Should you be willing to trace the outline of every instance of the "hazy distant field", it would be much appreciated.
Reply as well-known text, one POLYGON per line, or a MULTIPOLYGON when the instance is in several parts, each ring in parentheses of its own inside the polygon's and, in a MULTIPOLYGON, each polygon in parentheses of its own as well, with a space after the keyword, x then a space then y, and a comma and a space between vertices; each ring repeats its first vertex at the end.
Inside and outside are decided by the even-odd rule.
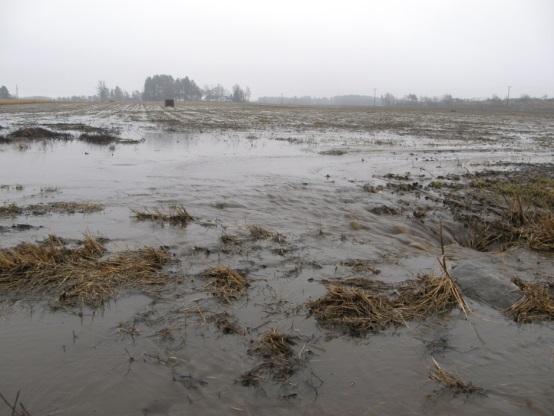
POLYGON ((50 102, 46 100, 25 99, 0 99, 0 105, 13 105, 34 104, 45 104, 50 102))

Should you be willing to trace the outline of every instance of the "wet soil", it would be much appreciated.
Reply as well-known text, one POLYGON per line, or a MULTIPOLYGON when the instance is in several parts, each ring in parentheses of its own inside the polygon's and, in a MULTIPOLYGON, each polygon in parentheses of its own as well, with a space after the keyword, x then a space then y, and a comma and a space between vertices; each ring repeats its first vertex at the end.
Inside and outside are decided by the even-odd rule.
MULTIPOLYGON (((42 240, 50 234, 77 241, 86 233, 104 237, 109 253, 163 245, 176 261, 168 284, 149 290, 129 289, 99 308, 50 309, 48 295, 0 293, 0 392, 12 401, 20 390, 20 400, 32 414, 81 415, 104 414, 131 415, 225 414, 390 415, 550 415, 554 410, 554 327, 551 321, 516 324, 503 310, 521 295, 510 279, 553 281, 554 259, 551 252, 533 250, 526 244, 512 244, 480 251, 464 245, 467 227, 445 200, 459 201, 472 192, 468 184, 485 171, 496 171, 489 179, 536 171, 551 172, 554 149, 554 119, 553 114, 409 111, 180 103, 172 110, 156 104, 58 104, 2 106, 0 120, 5 137, 22 128, 43 128, 73 137, 110 131, 135 143, 101 146, 77 140, 47 140, 0 143, 0 206, 43 206, 61 201, 95 201, 105 209, 87 213, 17 214, 0 218, 0 248, 42 240), (357 338, 319 325, 309 314, 305 304, 326 294, 326 282, 363 277, 396 284, 429 273, 441 273, 436 258, 441 255, 440 224, 448 263, 472 310, 467 319, 459 310, 357 338), (240 378, 268 360, 255 352, 258 340, 273 328, 296 342, 286 356, 295 360, 294 371, 277 378, 273 372, 262 373, 254 385, 244 386, 240 378), (244 294, 224 302, 212 293, 205 271, 220 266, 231 267, 249 280, 244 294), (428 378, 434 359, 442 366, 487 394, 452 394, 428 378), (133 211, 164 210, 182 205, 193 219, 185 227, 162 221, 138 221, 133 211)), ((0 415, 11 412, 0 402, 0 415)))

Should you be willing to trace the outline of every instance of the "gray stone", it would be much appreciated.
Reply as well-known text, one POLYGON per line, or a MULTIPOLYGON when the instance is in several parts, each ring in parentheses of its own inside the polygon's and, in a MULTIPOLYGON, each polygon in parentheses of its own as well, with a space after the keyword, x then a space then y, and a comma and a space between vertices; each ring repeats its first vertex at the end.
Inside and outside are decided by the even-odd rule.
POLYGON ((514 303, 521 297, 521 293, 516 285, 511 282, 509 276, 505 276, 492 265, 466 262, 462 262, 452 269, 451 274, 457 281, 464 295, 476 301, 483 303, 496 309, 506 309, 514 303))

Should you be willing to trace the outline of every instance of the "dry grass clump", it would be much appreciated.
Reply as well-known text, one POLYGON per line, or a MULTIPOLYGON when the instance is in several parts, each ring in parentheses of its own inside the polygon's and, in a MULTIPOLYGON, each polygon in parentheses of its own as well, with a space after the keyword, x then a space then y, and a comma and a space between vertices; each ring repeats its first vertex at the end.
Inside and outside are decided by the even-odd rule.
POLYGON ((359 335, 405 324, 407 320, 423 319, 434 314, 447 312, 457 306, 467 315, 471 311, 463 298, 460 288, 451 276, 445 271, 442 276, 427 275, 406 282, 396 287, 382 282, 356 278, 348 279, 343 282, 335 281, 327 286, 327 293, 322 297, 307 304, 309 310, 321 324, 333 327, 340 327, 348 329, 352 335, 359 335))
POLYGON ((273 328, 261 335, 256 342, 254 347, 251 352, 264 358, 278 359, 289 358, 293 355, 293 347, 296 343, 294 337, 290 335, 280 333, 276 328, 273 328))
POLYGON ((455 394, 463 393, 464 394, 479 393, 484 391, 479 387, 475 386, 471 383, 467 383, 463 381, 460 377, 454 374, 448 372, 441 367, 433 357, 433 366, 430 371, 429 378, 434 381, 441 384, 455 394))
POLYGON ((405 324, 401 314, 395 310, 393 301, 387 296, 364 289, 355 287, 348 287, 340 285, 328 285, 326 294, 322 297, 307 304, 310 314, 314 315, 319 322, 327 326, 347 328, 352 335, 360 335, 367 332, 381 330, 391 326, 399 326, 405 324))
POLYGON ((137 210, 132 210, 134 218, 140 221, 147 221, 166 222, 175 225, 185 226, 194 219, 183 206, 176 206, 164 212, 157 208, 153 209, 137 210))
POLYGON ((409 281, 397 289, 399 293, 395 300, 395 307, 401 312, 404 319, 416 319, 426 317, 434 314, 448 312, 457 305, 466 315, 471 311, 463 298, 460 287, 451 276, 444 274, 443 276, 427 275, 421 276, 414 280, 409 281))
POLYGON ((107 258, 103 257, 106 250, 100 241, 87 234, 84 240, 72 249, 59 237, 52 236, 39 244, 23 243, 11 249, 0 249, 0 289, 5 291, 24 292, 55 292, 60 303, 66 305, 87 305, 93 307, 99 306, 116 293, 118 289, 126 287, 143 287, 149 285, 166 283, 167 277, 160 272, 162 268, 171 258, 166 250, 149 247, 117 253, 107 258))
POLYGON ((211 279, 211 282, 206 286, 210 288, 212 294, 216 297, 225 302, 229 302, 237 299, 246 293, 247 288, 249 284, 245 277, 238 272, 226 266, 216 266, 204 272, 204 277, 211 279))
POLYGON ((274 235, 274 233, 259 225, 249 225, 248 228, 251 238, 258 240, 271 239, 274 235))
POLYGON ((513 318, 516 322, 521 323, 543 320, 554 320, 554 294, 551 286, 545 283, 537 283, 525 282, 515 277, 512 282, 518 286, 523 293, 522 297, 505 311, 507 315, 513 318))
POLYGON ((257 385, 263 378, 263 373, 269 373, 273 379, 278 381, 283 382, 290 378, 299 367, 301 360, 296 355, 293 348, 296 344, 296 337, 282 333, 274 327, 260 336, 255 342, 249 353, 259 356, 262 360, 262 362, 249 371, 243 374, 239 379, 244 386, 257 385))

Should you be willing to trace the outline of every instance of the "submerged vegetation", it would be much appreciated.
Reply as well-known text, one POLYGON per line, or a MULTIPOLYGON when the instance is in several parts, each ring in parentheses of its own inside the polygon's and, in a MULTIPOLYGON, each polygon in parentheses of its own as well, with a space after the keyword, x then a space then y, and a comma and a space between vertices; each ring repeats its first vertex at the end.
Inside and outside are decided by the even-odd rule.
POLYGON ((34 292, 54 293, 61 305, 83 305, 97 307, 116 294, 119 289, 127 287, 142 287, 166 283, 168 278, 161 271, 163 266, 169 262, 170 256, 166 250, 161 248, 145 247, 141 249, 124 251, 105 256, 107 250, 100 240, 90 235, 86 235, 84 240, 72 247, 60 237, 52 236, 40 243, 23 243, 12 248, 0 249, 0 287, 2 291, 23 294, 34 292))
POLYGON ((239 325, 236 319, 226 312, 220 312, 208 316, 207 320, 215 325, 223 334, 229 334, 246 335, 246 329, 239 325))
POLYGON ((186 226, 189 223, 194 219, 183 206, 176 206, 164 211, 157 208, 153 209, 136 210, 132 210, 134 218, 139 221, 153 221, 163 223, 168 223, 174 225, 186 226))
POLYGON ((260 357, 262 362, 247 372, 241 375, 239 381, 246 386, 256 385, 264 379, 264 375, 269 375, 276 381, 283 382, 290 378, 299 367, 302 361, 301 354, 295 354, 294 347, 297 343, 297 337, 282 333, 274 327, 260 336, 254 343, 248 353, 260 357))
POLYGON ((475 386, 471 383, 464 382, 460 377, 443 369, 433 357, 433 366, 430 371, 429 378, 434 381, 443 385, 446 389, 450 390, 454 394, 463 394, 482 393, 484 392, 482 388, 475 386))
POLYGON ((0 216, 34 215, 35 216, 45 215, 50 213, 65 214, 74 214, 78 213, 83 214, 88 214, 101 211, 105 208, 102 204, 93 202, 77 202, 69 201, 65 202, 61 201, 60 202, 40 203, 21 207, 13 203, 11 204, 0 206, 0 216))

